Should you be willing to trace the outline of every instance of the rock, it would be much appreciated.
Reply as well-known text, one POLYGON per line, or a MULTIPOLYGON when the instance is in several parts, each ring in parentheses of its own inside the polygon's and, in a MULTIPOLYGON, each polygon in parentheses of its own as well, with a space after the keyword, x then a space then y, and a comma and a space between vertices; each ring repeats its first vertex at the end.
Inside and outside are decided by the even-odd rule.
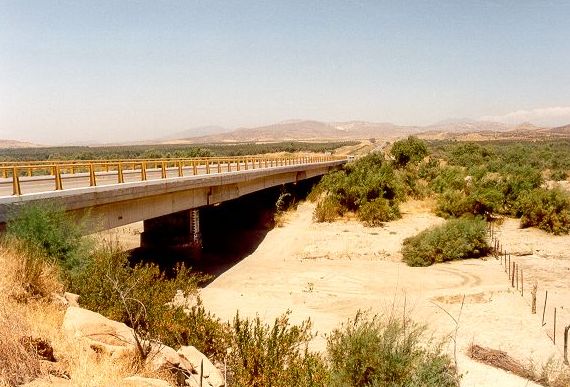
POLYGON ((124 378, 122 386, 129 387, 173 387, 169 383, 161 379, 147 378, 139 376, 129 376, 131 377, 124 378))
POLYGON ((195 371, 191 363, 172 348, 161 344, 153 343, 151 352, 148 358, 148 361, 152 371, 179 369, 184 374, 179 376, 188 375, 195 371))
POLYGON ((69 306, 79 307, 79 298, 80 296, 76 294, 68 292, 65 292, 63 296, 63 298, 67 301, 69 306))
POLYGON ((63 330, 66 335, 73 338, 82 338, 88 341, 96 352, 105 352, 112 355, 118 352, 124 353, 126 349, 131 350, 136 348, 133 330, 122 323, 110 320, 95 312, 77 307, 70 306, 66 311, 63 322, 63 330))
POLYGON ((203 361, 203 377, 205 381, 209 384, 214 387, 221 387, 225 385, 223 377, 221 373, 212 363, 208 358, 194 347, 192 346, 183 346, 178 350, 178 354, 189 362, 198 374, 200 371, 201 362, 203 361))
POLYGON ((59 294, 55 293, 54 292, 51 296, 51 299, 53 303, 66 307, 69 306, 69 303, 65 297, 59 294))
MULTIPOLYGON (((65 313, 63 324, 63 332, 70 337, 84 339, 95 352, 116 357, 129 353, 134 353, 137 349, 133 330, 124 324, 108 319, 97 313, 77 307, 70 306, 65 313)), ((152 342, 151 351, 147 359, 148 364, 153 371, 166 370, 170 371, 183 381, 195 370, 192 364, 172 348, 161 344, 152 342)))

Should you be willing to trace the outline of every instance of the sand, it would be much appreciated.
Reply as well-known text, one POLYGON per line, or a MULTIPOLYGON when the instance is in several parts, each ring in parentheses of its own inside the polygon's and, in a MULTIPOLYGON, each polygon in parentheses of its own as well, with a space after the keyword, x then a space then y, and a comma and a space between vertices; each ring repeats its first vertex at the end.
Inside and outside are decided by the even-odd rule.
MULTIPOLYGON (((271 230, 256 251, 222 274, 200 292, 207 308, 222 318, 231 320, 238 309, 241 316, 259 316, 268 322, 289 309, 292 313, 291 318, 294 323, 310 318, 318 334, 313 343, 314 350, 323 350, 327 344, 325 335, 361 309, 374 313, 409 313, 414 320, 427 324, 430 334, 437 338, 453 336, 456 324, 448 313, 456 319, 460 316, 456 347, 458 366, 464 386, 530 386, 534 384, 507 372, 473 361, 466 356, 466 349, 473 343, 505 351, 514 358, 526 363, 531 361, 539 366, 550 358, 561 359, 562 345, 554 345, 548 335, 553 325, 541 326, 541 312, 536 315, 530 313, 530 292, 524 296, 511 287, 500 261, 492 258, 440 264, 425 268, 411 268, 402 263, 400 251, 402 240, 426 228, 444 222, 430 212, 429 203, 411 202, 403 206, 404 218, 381 227, 369 228, 349 219, 327 224, 317 224, 312 221, 313 203, 303 203, 285 219, 284 226, 271 230), (465 303, 461 311, 461 302, 465 294, 465 303)), ((516 259, 525 269, 528 290, 535 277, 540 280, 540 288, 551 288, 553 305, 562 305, 569 293, 568 273, 570 237, 554 237, 537 230, 519 230, 515 220, 507 220, 501 228, 500 238, 510 250, 534 254, 516 259)), ((559 314, 559 326, 570 324, 568 316, 559 314)), ((446 350, 454 354, 453 340, 449 340, 446 350)), ((539 305, 543 302, 539 292, 539 305)))

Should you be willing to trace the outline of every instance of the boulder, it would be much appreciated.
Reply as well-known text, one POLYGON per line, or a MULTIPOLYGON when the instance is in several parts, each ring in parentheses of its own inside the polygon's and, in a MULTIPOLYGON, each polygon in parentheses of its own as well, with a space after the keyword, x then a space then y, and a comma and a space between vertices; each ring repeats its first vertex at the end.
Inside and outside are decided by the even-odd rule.
POLYGON ((68 292, 65 292, 63 296, 66 301, 67 301, 69 306, 79 307, 79 298, 80 296, 76 294, 68 292))
POLYGON ((205 355, 192 346, 183 346, 178 350, 178 354, 183 358, 189 362, 199 375, 201 364, 203 361, 203 381, 214 387, 221 387, 225 385, 224 379, 221 373, 205 355))
MULTIPOLYGON (((121 356, 127 353, 134 353, 136 349, 136 343, 133 330, 124 324, 106 318, 98 313, 77 307, 70 306, 65 313, 63 324, 63 330, 66 335, 73 338, 86 340, 94 351, 110 355, 114 357, 121 356)), ((158 343, 151 342, 151 351, 147 359, 147 363, 152 371, 167 370, 183 380, 194 372, 194 368, 189 361, 172 348, 158 343)))
POLYGON ((111 320, 95 312, 82 308, 70 306, 66 311, 63 322, 63 331, 69 337, 87 340, 95 351, 108 353, 109 355, 121 354, 128 350, 134 350, 136 347, 133 330, 122 323, 111 320))

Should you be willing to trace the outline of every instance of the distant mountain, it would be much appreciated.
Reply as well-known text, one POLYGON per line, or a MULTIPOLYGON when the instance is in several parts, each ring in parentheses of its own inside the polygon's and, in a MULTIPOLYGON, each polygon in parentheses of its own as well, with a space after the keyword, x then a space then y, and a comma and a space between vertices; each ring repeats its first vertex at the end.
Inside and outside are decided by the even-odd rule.
POLYGON ((570 124, 567 125, 553 128, 552 127, 549 131, 550 133, 555 134, 562 135, 566 135, 566 136, 570 135, 570 124))
POLYGON ((156 140, 160 142, 165 142, 171 140, 181 140, 196 137, 212 135, 228 132, 231 130, 218 126, 200 126, 171 134, 156 140))
POLYGON ((42 147, 43 145, 34 144, 34 143, 12 140, 0 139, 0 149, 4 149, 25 148, 33 148, 42 147))
POLYGON ((334 122, 329 123, 311 120, 289 120, 274 124, 251 128, 240 128, 227 133, 189 138, 189 142, 196 143, 223 142, 268 142, 294 140, 310 141, 329 140, 341 140, 362 139, 374 137, 395 137, 418 132, 418 127, 399 126, 389 123, 378 123, 362 121, 334 122))

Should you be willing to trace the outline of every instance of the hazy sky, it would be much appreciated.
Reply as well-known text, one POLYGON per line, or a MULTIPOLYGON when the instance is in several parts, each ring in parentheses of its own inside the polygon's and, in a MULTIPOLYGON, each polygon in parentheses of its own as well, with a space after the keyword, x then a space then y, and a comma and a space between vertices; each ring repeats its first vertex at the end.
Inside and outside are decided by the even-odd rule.
POLYGON ((287 1, 101 1, 48 1, 0 0, 0 137, 46 143, 58 143, 81 140, 118 141, 151 138, 203 125, 219 125, 229 128, 260 125, 290 119, 390 121, 399 124, 427 124, 455 117, 478 118, 554 125, 570 123, 570 1, 458 1, 287 1))

